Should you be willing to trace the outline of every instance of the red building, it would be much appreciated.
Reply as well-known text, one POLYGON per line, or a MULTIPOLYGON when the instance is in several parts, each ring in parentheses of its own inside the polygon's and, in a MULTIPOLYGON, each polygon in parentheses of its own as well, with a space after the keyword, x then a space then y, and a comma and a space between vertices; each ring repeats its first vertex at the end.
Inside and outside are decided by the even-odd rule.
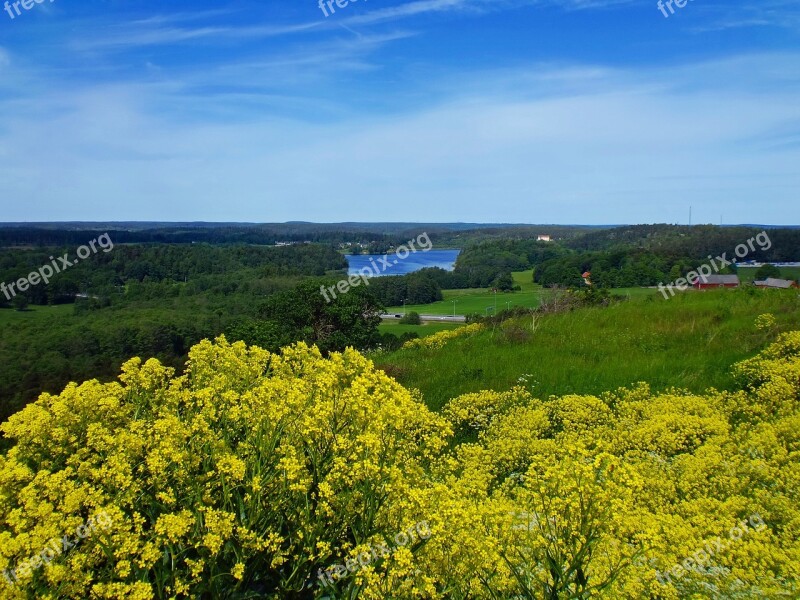
POLYGON ((737 275, 710 275, 704 278, 701 276, 698 281, 694 285, 694 287, 700 290, 706 289, 727 288, 738 288, 740 285, 740 281, 737 275))

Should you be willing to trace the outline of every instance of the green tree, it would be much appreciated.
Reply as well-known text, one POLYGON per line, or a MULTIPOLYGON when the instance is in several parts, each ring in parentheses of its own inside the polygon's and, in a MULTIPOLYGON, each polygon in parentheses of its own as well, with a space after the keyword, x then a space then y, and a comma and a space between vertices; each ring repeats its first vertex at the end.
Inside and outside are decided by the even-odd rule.
POLYGON ((17 295, 13 297, 12 304, 16 311, 23 311, 27 309, 29 303, 28 298, 24 295, 17 295))
POLYGON ((514 286, 513 278, 511 272, 506 272, 501 274, 494 280, 493 285, 498 289, 502 291, 512 291, 514 286))
POLYGON ((768 278, 780 278, 781 274, 780 269, 775 266, 771 264, 765 264, 758 268, 755 274, 755 280, 764 280, 768 278))
POLYGON ((418 312, 413 311, 408 313, 399 320, 400 324, 409 325, 421 325, 421 318, 418 312))
POLYGON ((275 345, 266 349, 274 350, 298 341, 316 345, 324 352, 341 351, 349 347, 363 349, 375 346, 379 341, 378 327, 383 307, 367 287, 354 287, 349 292, 339 295, 331 302, 327 302, 320 292, 319 280, 301 283, 293 290, 275 294, 267 299, 260 309, 260 318, 273 324, 268 335, 275 337, 275 345))

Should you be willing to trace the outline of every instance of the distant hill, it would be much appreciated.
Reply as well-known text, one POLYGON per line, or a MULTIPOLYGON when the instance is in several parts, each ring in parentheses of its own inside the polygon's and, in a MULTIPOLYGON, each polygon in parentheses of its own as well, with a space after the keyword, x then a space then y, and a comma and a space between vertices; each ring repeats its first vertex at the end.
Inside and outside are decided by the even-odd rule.
POLYGON ((565 245, 572 249, 585 252, 633 249, 647 250, 663 256, 683 256, 702 259, 711 254, 727 252, 730 256, 736 246, 743 243, 762 232, 766 231, 772 243, 772 248, 762 257, 766 260, 774 261, 797 260, 800 256, 800 228, 794 226, 786 227, 764 226, 724 226, 706 225, 688 226, 661 224, 624 226, 588 232, 566 241, 565 245))
POLYGON ((397 244, 426 231, 438 246, 447 245, 461 247, 471 242, 499 238, 525 239, 542 234, 552 235, 554 239, 568 239, 599 228, 594 226, 455 223, 305 223, 301 222, 256 224, 250 223, 218 223, 104 222, 63 222, 59 223, 0 223, 0 246, 59 246, 81 244, 106 232, 111 233, 115 243, 159 243, 182 244, 190 243, 274 245, 278 242, 299 242, 338 243, 351 242, 397 244))

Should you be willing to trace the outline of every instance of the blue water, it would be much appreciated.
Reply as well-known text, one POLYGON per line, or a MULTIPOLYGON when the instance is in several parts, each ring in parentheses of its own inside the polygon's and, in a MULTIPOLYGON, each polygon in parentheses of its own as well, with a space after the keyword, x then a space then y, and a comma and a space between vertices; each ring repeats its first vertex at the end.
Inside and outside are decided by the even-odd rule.
POLYGON ((438 267, 449 271, 453 270, 456 259, 460 252, 457 248, 452 250, 430 250, 426 252, 420 251, 409 254, 406 258, 401 260, 397 255, 345 255, 349 265, 348 274, 355 274, 365 267, 370 267, 374 274, 377 267, 377 276, 402 275, 418 271, 424 268, 433 267, 438 267), (388 258, 388 266, 382 262, 383 257, 388 258))

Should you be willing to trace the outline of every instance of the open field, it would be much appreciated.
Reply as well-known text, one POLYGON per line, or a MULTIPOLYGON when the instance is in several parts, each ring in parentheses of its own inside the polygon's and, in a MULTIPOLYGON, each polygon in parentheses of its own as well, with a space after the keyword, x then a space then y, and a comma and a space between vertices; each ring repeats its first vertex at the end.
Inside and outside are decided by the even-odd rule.
POLYGON ((522 292, 538 290, 543 289, 537 284, 533 283, 533 269, 512 273, 514 284, 520 286, 522 292))
POLYGON ((406 386, 421 389, 429 406, 438 410, 448 399, 460 394, 488 389, 505 390, 518 384, 522 376, 536 395, 594 394, 646 380, 656 391, 678 386, 698 393, 710 387, 729 389, 733 384, 730 365, 752 355, 775 337, 777 331, 797 329, 800 325, 800 295, 795 291, 761 290, 749 289, 680 294, 669 301, 657 296, 632 296, 631 300, 606 308, 584 308, 573 312, 541 317, 535 331, 531 333, 531 319, 521 319, 466 339, 456 339, 439 351, 402 350, 376 358, 376 363, 406 386), (772 312, 779 322, 776 331, 761 331, 754 327, 757 315, 772 312))
MULTIPOLYGON (((507 307, 522 306, 530 308, 539 307, 544 290, 534 291, 506 293, 499 292, 495 294, 484 289, 443 290, 444 300, 430 304, 418 305, 406 305, 405 311, 415 311, 421 314, 440 315, 452 315, 454 311, 453 299, 455 302, 455 314, 460 315, 479 313, 483 315, 492 314, 496 307, 499 312, 507 307)), ((403 313, 403 306, 387 308, 387 312, 401 314, 403 313)))
MULTIPOLYGON (((444 300, 435 303, 422 305, 406 305, 405 310, 418 312, 422 314, 439 315, 452 315, 454 311, 453 301, 455 300, 455 314, 462 315, 477 313, 484 315, 493 314, 496 306, 497 311, 516 306, 535 308, 539 306, 543 295, 548 292, 540 286, 532 282, 532 269, 528 271, 513 273, 514 282, 521 287, 523 291, 505 293, 499 292, 495 294, 483 288, 451 290, 443 290, 444 300)), ((387 312, 403 314, 403 306, 387 308, 387 312)))
MULTIPOLYGON (((532 282, 532 270, 527 271, 512 273, 515 284, 521 287, 522 291, 495 294, 482 288, 478 289, 443 290, 444 301, 424 305, 407 305, 405 309, 423 314, 440 315, 450 315, 454 314, 463 315, 478 313, 484 316, 494 314, 495 306, 497 311, 514 307, 536 308, 540 305, 542 297, 549 291, 532 282)), ((611 290, 615 294, 626 296, 630 298, 652 296, 659 294, 658 289, 644 288, 620 288, 611 290)), ((746 285, 753 282, 757 268, 739 268, 738 273, 741 281, 746 285)), ((781 277, 800 281, 800 267, 783 267, 781 271, 781 277)), ((403 314, 403 306, 388 307, 386 312, 403 314)))

